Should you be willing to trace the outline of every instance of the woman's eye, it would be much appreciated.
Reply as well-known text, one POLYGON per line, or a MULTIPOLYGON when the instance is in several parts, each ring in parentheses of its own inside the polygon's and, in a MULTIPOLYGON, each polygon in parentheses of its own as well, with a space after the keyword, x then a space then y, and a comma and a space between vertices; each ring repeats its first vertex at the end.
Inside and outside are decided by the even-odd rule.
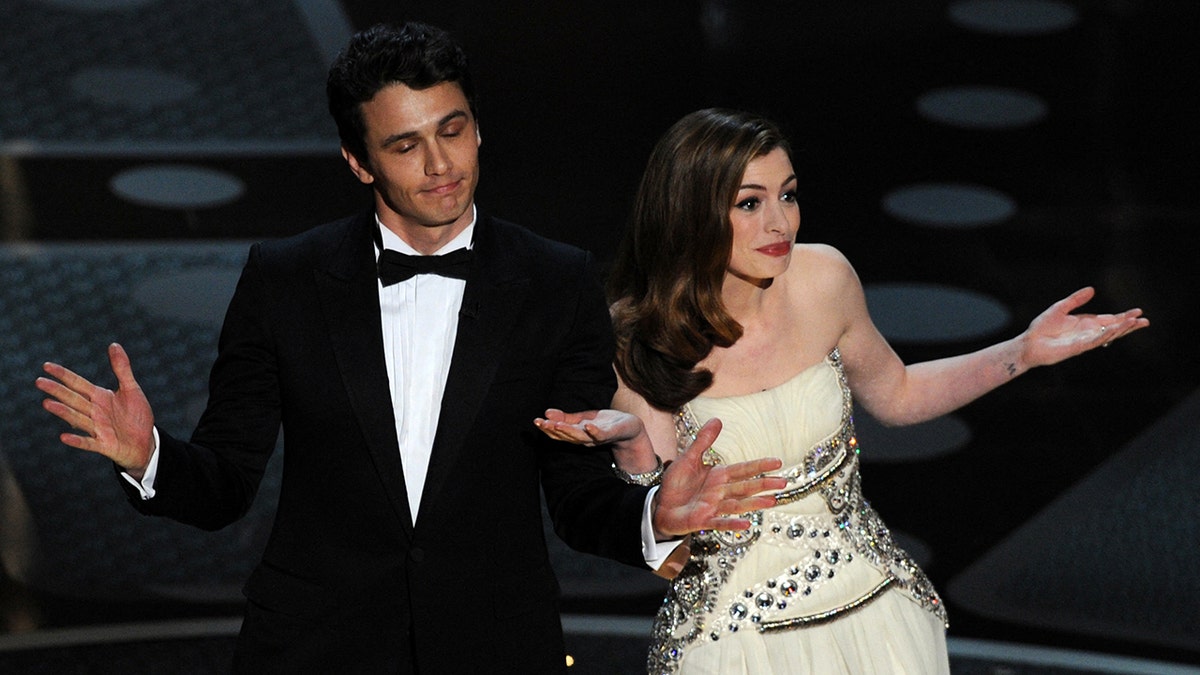
POLYGON ((797 198, 797 191, 792 190, 786 192, 781 196, 781 200, 785 202, 796 202, 797 198))
POLYGON ((735 203, 735 208, 745 211, 753 211, 759 206, 760 202, 759 198, 755 197, 751 197, 735 203))

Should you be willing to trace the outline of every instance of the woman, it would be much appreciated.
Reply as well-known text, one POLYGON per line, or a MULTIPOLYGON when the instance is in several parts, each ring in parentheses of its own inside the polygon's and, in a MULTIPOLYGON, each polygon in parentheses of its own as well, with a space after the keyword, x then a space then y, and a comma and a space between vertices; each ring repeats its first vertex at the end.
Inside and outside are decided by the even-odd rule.
POLYGON ((657 143, 640 186, 631 226, 617 258, 610 284, 621 384, 610 411, 567 414, 552 409, 538 424, 550 436, 580 443, 613 443, 617 469, 630 480, 643 480, 689 444, 701 422, 719 417, 724 427, 710 451, 710 462, 729 463, 766 455, 781 456, 788 486, 776 494, 776 505, 750 515, 751 527, 743 532, 694 532, 656 622, 648 667, 653 673, 948 673, 944 609, 932 585, 861 496, 850 392, 876 418, 888 425, 913 424, 948 413, 1034 367, 1056 363, 1149 325, 1137 309, 1106 315, 1071 314, 1095 294, 1087 287, 1050 306, 1019 336, 971 354, 905 366, 871 322, 858 276, 842 254, 827 245, 793 244, 800 223, 795 177, 785 139, 771 122, 739 111, 703 110, 684 117, 657 143))

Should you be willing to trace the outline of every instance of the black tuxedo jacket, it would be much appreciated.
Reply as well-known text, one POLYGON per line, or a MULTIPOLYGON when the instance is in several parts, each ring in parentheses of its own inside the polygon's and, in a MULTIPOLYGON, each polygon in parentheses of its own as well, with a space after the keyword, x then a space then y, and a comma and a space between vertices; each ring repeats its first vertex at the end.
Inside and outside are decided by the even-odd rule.
POLYGON ((541 520, 539 483, 559 535, 572 547, 643 566, 639 525, 646 489, 626 485, 610 474, 606 452, 549 442, 531 422, 548 407, 577 410, 607 407, 614 389, 610 320, 585 252, 540 237, 516 225, 480 215, 441 414, 416 526, 412 523, 395 430, 383 350, 372 237, 372 213, 324 225, 294 238, 254 245, 228 310, 211 376, 208 405, 189 443, 163 433, 154 499, 130 497, 137 509, 210 529, 220 528, 247 512, 282 424, 285 462, 277 517, 262 560, 244 588, 248 601, 236 661, 245 672, 476 672, 552 672, 565 668, 557 583, 549 564, 541 520))

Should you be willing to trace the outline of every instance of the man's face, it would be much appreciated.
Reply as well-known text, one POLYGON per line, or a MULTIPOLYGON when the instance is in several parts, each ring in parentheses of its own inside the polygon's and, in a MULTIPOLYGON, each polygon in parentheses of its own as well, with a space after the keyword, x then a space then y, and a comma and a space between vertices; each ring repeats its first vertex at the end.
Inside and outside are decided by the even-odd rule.
POLYGON ((420 251, 432 244, 444 243, 463 230, 472 218, 471 206, 478 179, 478 152, 480 137, 466 97, 457 83, 445 82, 417 91, 399 83, 387 86, 361 106, 365 129, 366 158, 358 158, 342 150, 358 180, 373 186, 377 211, 382 223, 420 251))

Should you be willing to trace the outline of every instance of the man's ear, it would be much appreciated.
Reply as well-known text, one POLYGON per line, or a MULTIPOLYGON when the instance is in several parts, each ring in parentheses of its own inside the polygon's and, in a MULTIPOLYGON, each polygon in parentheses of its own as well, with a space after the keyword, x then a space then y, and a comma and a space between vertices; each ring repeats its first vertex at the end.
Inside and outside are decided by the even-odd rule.
POLYGON ((343 145, 341 148, 342 155, 347 162, 351 170, 361 183, 369 185, 373 183, 375 179, 368 166, 360 161, 354 154, 343 145))

